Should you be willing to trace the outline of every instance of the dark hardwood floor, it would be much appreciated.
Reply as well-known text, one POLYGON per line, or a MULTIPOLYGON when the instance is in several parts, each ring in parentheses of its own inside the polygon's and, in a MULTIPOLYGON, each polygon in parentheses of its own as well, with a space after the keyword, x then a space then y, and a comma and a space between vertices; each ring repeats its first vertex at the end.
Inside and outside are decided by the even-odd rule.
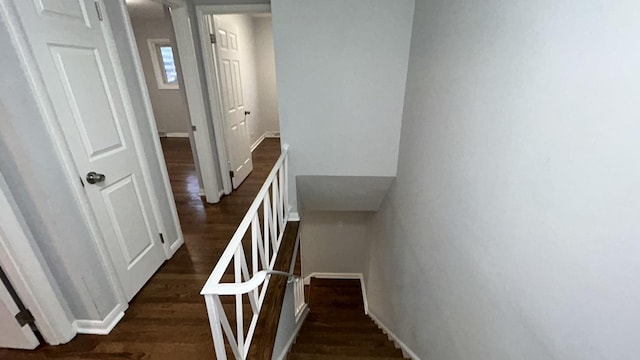
POLYGON ((67 344, 53 347, 45 345, 34 351, 0 350, 0 359, 150 359, 215 359, 204 301, 199 293, 205 281, 280 154, 280 144, 278 139, 265 139, 253 153, 254 170, 241 186, 229 196, 225 196, 218 204, 210 205, 203 202, 198 194, 199 187, 188 139, 162 139, 162 144, 185 240, 185 243, 171 259, 165 263, 131 302, 125 316, 114 330, 108 336, 79 335, 67 344))

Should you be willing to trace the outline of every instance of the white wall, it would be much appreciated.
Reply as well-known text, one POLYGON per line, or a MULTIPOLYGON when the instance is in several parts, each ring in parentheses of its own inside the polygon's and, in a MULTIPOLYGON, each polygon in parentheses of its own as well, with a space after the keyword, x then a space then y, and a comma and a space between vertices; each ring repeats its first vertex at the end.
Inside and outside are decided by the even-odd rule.
POLYGON ((258 91, 258 106, 262 133, 272 134, 280 131, 278 104, 278 98, 276 82, 275 61, 273 36, 272 19, 270 15, 269 16, 253 17, 254 38, 256 62, 256 72, 258 91))
POLYGON ((423 359, 633 359, 640 355, 640 261, 640 139, 640 53, 638 49, 640 4, 636 1, 551 1, 519 2, 496 0, 486 2, 435 0, 417 2, 415 16, 397 178, 368 232, 373 241, 367 288, 370 309, 423 359))
POLYGON ((272 9, 282 142, 290 144, 291 203, 296 211, 295 175, 394 176, 397 168, 398 149, 414 0, 393 1, 377 0, 328 0, 322 1, 272 0, 272 9))
MULTIPOLYGON (((173 33, 172 24, 169 17, 156 19, 142 18, 131 18, 132 23, 149 93, 153 108, 158 132, 163 133, 188 133, 190 125, 189 115, 183 86, 181 83, 179 89, 159 89, 158 87, 152 62, 152 57, 156 54, 151 54, 148 45, 148 39, 173 39, 173 33)), ((174 46, 174 53, 177 53, 175 45, 174 46)))
POLYGON ((301 224, 301 254, 303 278, 315 272, 328 273, 362 273, 366 271, 370 246, 370 242, 366 237, 367 226, 372 212, 307 211, 301 224))

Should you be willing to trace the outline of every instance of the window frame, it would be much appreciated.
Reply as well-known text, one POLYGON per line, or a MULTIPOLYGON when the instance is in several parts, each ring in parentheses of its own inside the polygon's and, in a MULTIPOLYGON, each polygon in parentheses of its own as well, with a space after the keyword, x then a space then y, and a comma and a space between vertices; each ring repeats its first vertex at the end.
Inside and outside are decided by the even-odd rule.
MULTIPOLYGON (((176 53, 175 48, 169 39, 148 39, 147 41, 150 55, 154 70, 157 85, 159 90, 171 90, 180 89, 178 79, 177 79, 175 83, 168 83, 166 79, 166 74, 164 64, 160 50, 161 47, 171 47, 174 58, 174 65, 175 63, 175 55, 176 53)), ((176 74, 178 70, 176 65, 176 74)))

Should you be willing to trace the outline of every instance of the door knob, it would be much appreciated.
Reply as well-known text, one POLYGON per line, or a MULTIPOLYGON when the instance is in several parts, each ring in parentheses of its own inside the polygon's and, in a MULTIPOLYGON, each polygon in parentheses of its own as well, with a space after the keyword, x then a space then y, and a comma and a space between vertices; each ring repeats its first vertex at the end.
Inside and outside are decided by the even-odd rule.
POLYGON ((100 182, 104 182, 106 177, 105 176, 104 174, 97 173, 93 171, 91 172, 89 172, 86 177, 87 182, 91 184, 95 184, 100 182))

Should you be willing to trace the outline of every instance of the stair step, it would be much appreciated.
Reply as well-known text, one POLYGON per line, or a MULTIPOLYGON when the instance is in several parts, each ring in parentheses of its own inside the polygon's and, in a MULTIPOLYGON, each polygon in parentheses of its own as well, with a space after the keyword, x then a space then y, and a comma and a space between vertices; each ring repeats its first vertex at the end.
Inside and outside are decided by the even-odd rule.
POLYGON ((402 359, 402 353, 364 312, 364 306, 359 280, 316 279, 312 278, 309 293, 309 313, 288 356, 292 360, 304 359, 309 360, 355 360, 374 359, 378 360, 393 359, 402 359))
POLYGON ((366 344, 382 344, 386 346, 394 347, 393 342, 392 343, 384 333, 352 333, 347 337, 343 334, 330 332, 324 333, 304 332, 300 332, 297 338, 296 342, 323 343, 339 345, 366 344))
POLYGON ((378 360, 395 360, 403 358, 395 356, 388 357, 382 357, 360 356, 345 356, 335 355, 313 354, 292 354, 294 353, 288 355, 287 360, 369 360, 373 359, 378 360))
POLYGON ((358 356, 381 357, 389 357, 398 356, 402 357, 402 353, 400 350, 393 347, 372 347, 350 346, 331 345, 319 344, 297 343, 292 348, 291 353, 318 354, 332 354, 346 356, 358 356))

